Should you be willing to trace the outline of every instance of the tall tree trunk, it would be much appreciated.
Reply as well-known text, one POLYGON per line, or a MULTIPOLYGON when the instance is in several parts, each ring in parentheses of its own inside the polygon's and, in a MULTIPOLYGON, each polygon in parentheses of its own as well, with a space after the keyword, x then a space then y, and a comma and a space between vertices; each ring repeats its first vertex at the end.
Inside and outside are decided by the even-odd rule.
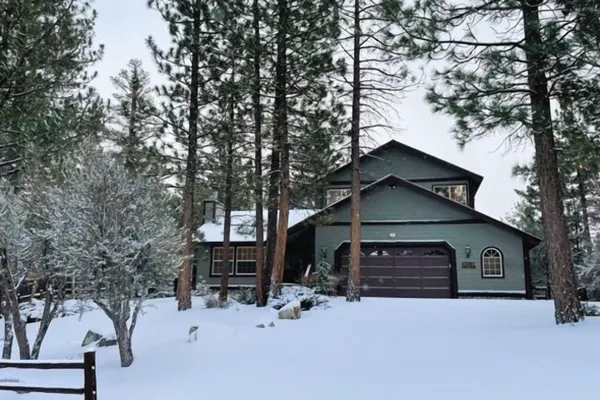
POLYGON ((19 349, 19 353, 20 359, 25 360, 31 359, 30 347, 29 344, 26 329, 26 322, 21 319, 21 317, 18 306, 12 311, 13 327, 15 336, 19 349))
POLYGON ((350 244, 350 261, 348 281, 346 295, 346 300, 350 302, 360 301, 360 260, 361 238, 360 195, 360 104, 361 97, 360 56, 361 47, 360 4, 360 0, 355 0, 354 5, 354 31, 353 76, 352 122, 351 129, 351 221, 350 244))
POLYGON ((265 305, 268 301, 268 297, 270 292, 271 280, 275 256, 275 251, 277 239, 277 235, 279 196, 279 189, 281 173, 280 168, 280 143, 277 130, 274 130, 272 137, 272 146, 270 158, 269 184, 268 195, 267 226, 266 261, 264 270, 263 291, 263 297, 265 305))
POLYGON ((270 171, 268 197, 267 224, 266 262, 264 270, 263 291, 263 295, 264 303, 267 303, 270 290, 272 272, 275 255, 275 250, 277 238, 277 222, 279 198, 280 162, 279 142, 275 131, 273 134, 273 145, 270 158, 270 171))
POLYGON ((584 249, 587 256, 592 250, 592 241, 590 229, 588 208, 588 204, 586 196, 587 190, 585 179, 583 173, 580 168, 577 168, 577 188, 578 194, 580 201, 583 229, 584 249))
POLYGON ((54 288, 50 285, 47 284, 45 290, 44 307, 38 331, 31 350, 31 359, 38 359, 43 341, 48 331, 49 327, 57 312, 59 305, 53 293, 54 288))
MULTIPOLYGON (((2 357, 4 359, 10 359, 12 355, 13 338, 14 338, 12 318, 9 311, 8 297, 6 295, 7 290, 0 281, 0 315, 2 316, 4 328, 4 337, 2 357)), ((4 268, 4 262, 3 258, 5 254, 3 250, 0 253, 0 264, 1 262, 0 268, 4 268)), ((2 277, 2 271, 0 271, 0 277, 2 277)))
POLYGON ((198 121, 199 106, 198 99, 199 91, 198 87, 199 83, 199 55, 198 42, 200 34, 200 7, 194 7, 193 34, 193 49, 191 57, 191 76, 190 99, 188 123, 188 151, 186 165, 186 178, 184 187, 183 210, 183 233, 184 237, 183 256, 183 261, 179 270, 177 290, 178 306, 178 310, 182 311, 192 308, 191 294, 192 284, 192 270, 194 217, 195 199, 195 185, 197 169, 198 121))
POLYGON ((12 319, 9 313, 4 312, 4 308, 2 311, 2 315, 4 326, 4 339, 2 357, 4 359, 10 359, 12 355, 12 350, 14 334, 13 332, 12 319))
POLYGON ((224 219, 223 230, 224 234, 223 241, 223 250, 222 267, 220 283, 220 287, 219 300, 221 304, 226 304, 228 297, 228 290, 230 265, 233 265, 234 256, 231 252, 230 240, 231 230, 231 212, 232 205, 231 182, 232 182, 231 175, 231 150, 232 146, 229 139, 227 155, 227 173, 225 186, 224 203, 224 219))
POLYGON ((523 0, 522 3, 528 76, 532 114, 532 124, 536 158, 536 164, 539 180, 543 227, 545 239, 547 244, 552 280, 552 292, 555 308, 555 319, 558 324, 579 322, 584 318, 581 305, 578 299, 575 274, 567 231, 561 192, 561 185, 553 131, 547 77, 545 73, 546 61, 540 30, 539 7, 541 0, 531 2, 523 0))
POLYGON ((17 290, 18 285, 15 284, 13 276, 10 270, 8 257, 5 247, 0 250, 0 281, 3 285, 3 291, 6 301, 5 305, 12 321, 12 326, 19 350, 19 355, 22 360, 30 359, 31 357, 30 349, 26 329, 26 322, 22 320, 18 301, 17 290))
POLYGON ((283 278, 286 250, 290 194, 288 133, 287 118, 287 48, 288 10, 287 0, 278 0, 277 5, 279 16, 277 38, 277 54, 275 78, 275 100, 274 104, 275 122, 274 130, 278 139, 278 146, 281 152, 281 171, 278 228, 271 282, 271 293, 275 296, 280 295, 283 278))
MULTIPOLYGON (((10 359, 12 356, 12 351, 13 339, 14 337, 12 319, 9 310, 8 299, 6 295, 6 290, 1 283, 0 286, 0 315, 2 316, 4 328, 4 337, 2 357, 4 359, 10 359)), ((0 256, 2 258, 3 253, 0 256)), ((0 276, 2 276, 1 272, 0 276)))
MULTIPOLYGON (((224 234, 223 243, 223 255, 219 299, 221 304, 225 304, 228 299, 229 265, 233 263, 233 258, 230 254, 231 217, 232 208, 233 162, 233 145, 235 125, 235 100, 233 92, 230 97, 230 118, 228 131, 226 155, 225 178, 224 209, 224 225, 223 230, 224 234)), ((232 81, 234 77, 233 67, 232 69, 232 81)))
MULTIPOLYGON (((135 171, 136 165, 134 156, 136 143, 136 117, 139 98, 138 87, 134 84, 132 88, 130 103, 130 114, 128 124, 128 136, 125 149, 126 153, 125 166, 130 172, 135 171)), ((132 72, 133 76, 131 81, 133 82, 138 73, 137 68, 134 68, 132 72)))
POLYGON ((255 165, 255 210, 256 228, 255 232, 256 236, 256 289, 257 307, 262 307, 266 306, 266 302, 264 284, 266 278, 264 274, 264 249, 263 204, 262 163, 262 120, 261 97, 261 76, 260 72, 261 64, 260 60, 261 54, 260 18, 259 1, 253 0, 252 8, 253 18, 254 37, 253 44, 253 90, 252 97, 254 116, 254 123, 255 165))

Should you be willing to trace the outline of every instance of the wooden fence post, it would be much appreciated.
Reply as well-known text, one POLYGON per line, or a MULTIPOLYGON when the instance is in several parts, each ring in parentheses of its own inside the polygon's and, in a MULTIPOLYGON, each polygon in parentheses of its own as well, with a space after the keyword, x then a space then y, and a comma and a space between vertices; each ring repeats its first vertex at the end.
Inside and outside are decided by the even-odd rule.
POLYGON ((89 351, 84 354, 84 390, 85 388, 84 400, 97 400, 96 376, 96 372, 95 351, 89 351))

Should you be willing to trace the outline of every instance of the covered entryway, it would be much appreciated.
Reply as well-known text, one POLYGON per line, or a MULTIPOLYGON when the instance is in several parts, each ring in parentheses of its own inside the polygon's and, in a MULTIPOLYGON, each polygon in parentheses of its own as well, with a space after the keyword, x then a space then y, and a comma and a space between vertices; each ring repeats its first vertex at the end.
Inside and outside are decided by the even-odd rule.
MULTIPOLYGON (((361 295, 367 297, 441 298, 453 298, 451 251, 446 245, 421 245, 396 243, 390 244, 368 244, 364 243, 361 250, 361 295)), ((344 277, 348 277, 349 253, 349 245, 346 244, 338 250, 341 269, 341 273, 344 277)), ((342 291, 345 293, 346 279, 342 279, 342 291)))

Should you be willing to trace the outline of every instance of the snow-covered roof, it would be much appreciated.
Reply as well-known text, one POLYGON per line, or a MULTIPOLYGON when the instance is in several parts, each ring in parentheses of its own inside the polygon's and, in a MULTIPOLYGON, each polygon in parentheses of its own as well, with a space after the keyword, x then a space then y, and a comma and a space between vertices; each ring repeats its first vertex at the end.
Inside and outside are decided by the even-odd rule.
MULTIPOLYGON (((230 242, 251 242, 255 241, 255 231, 254 227, 255 219, 255 210, 245 210, 243 211, 232 211, 231 218, 231 231, 230 242)), ((224 217, 220 217, 216 222, 209 222, 205 223, 199 227, 198 231, 203 234, 203 241, 210 242, 223 242, 223 229, 224 217)), ((288 228, 300 223, 317 212, 317 210, 299 209, 290 209, 289 213, 288 228)), ((266 240, 266 225, 268 221, 267 209, 263 211, 264 218, 265 238, 266 240)))

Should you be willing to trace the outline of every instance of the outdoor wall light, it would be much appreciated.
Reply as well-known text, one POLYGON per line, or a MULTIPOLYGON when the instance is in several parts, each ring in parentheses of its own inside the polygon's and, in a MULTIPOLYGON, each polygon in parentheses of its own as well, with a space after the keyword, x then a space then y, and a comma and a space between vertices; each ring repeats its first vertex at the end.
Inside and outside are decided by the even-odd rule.
POLYGON ((468 245, 466 245, 465 248, 465 254, 466 258, 469 258, 471 253, 471 247, 468 245))

